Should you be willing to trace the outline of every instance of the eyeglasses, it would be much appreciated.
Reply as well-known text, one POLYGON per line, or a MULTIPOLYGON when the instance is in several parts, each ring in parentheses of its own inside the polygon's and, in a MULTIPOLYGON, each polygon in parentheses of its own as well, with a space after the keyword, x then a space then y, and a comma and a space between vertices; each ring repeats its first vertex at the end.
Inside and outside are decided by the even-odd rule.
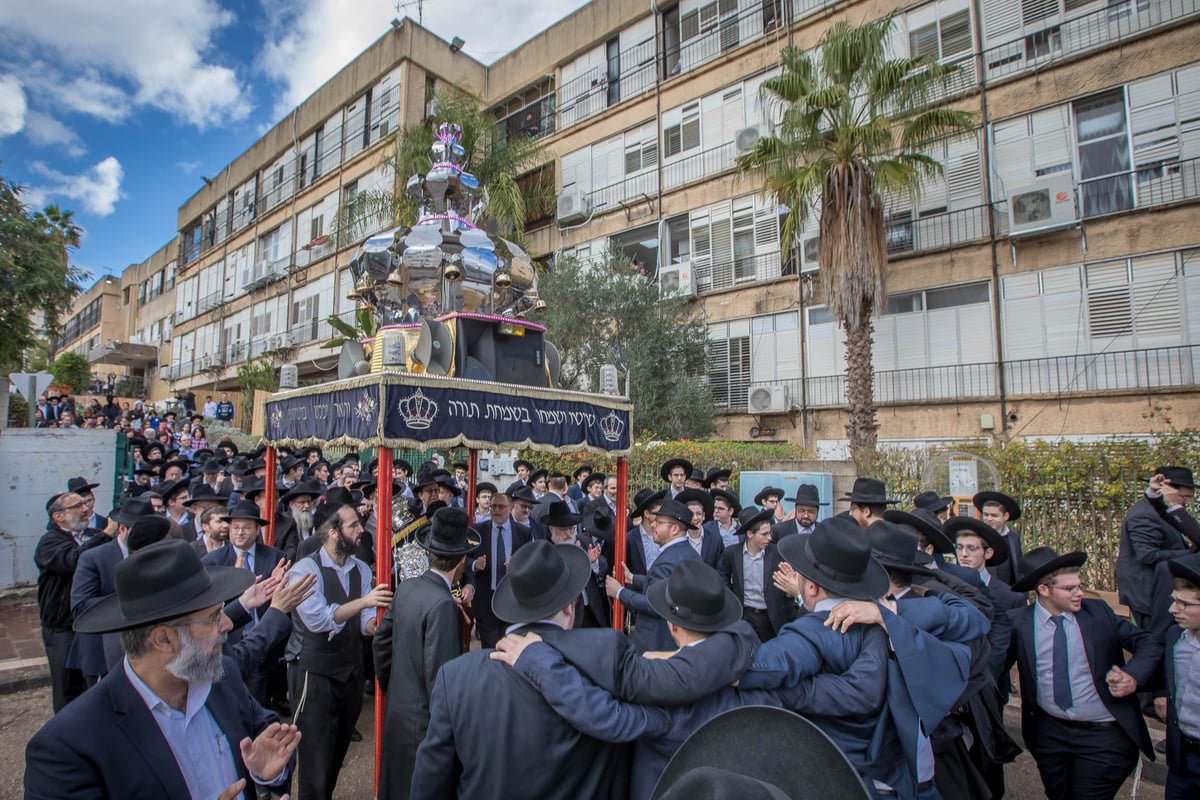
POLYGON ((187 627, 193 625, 219 625, 223 613, 223 609, 219 609, 211 616, 199 619, 182 619, 173 621, 168 624, 172 627, 187 627))
POLYGON ((1069 586, 1062 586, 1051 584, 1046 584, 1048 588, 1064 592, 1070 594, 1084 594, 1084 589, 1081 584, 1077 584, 1069 586))
POLYGON ((981 552, 984 548, 983 546, 975 544, 957 543, 955 545, 956 551, 961 551, 971 553, 981 552))
POLYGON ((83 502, 69 506, 65 506, 60 509, 60 512, 64 512, 77 510, 85 507, 87 504, 83 502))
POLYGON ((1171 595, 1171 606, 1177 606, 1184 611, 1188 611, 1194 608, 1200 608, 1200 602, 1183 601, 1174 595, 1171 595))

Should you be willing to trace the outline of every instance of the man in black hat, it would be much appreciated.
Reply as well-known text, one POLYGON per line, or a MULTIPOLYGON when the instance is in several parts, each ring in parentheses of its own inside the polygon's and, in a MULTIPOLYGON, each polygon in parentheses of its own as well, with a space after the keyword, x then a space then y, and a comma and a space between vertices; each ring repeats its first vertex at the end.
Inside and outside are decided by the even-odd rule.
POLYGON ((856 478, 851 491, 844 496, 844 500, 850 503, 849 514, 859 525, 864 532, 875 522, 882 519, 888 505, 897 504, 898 500, 888 497, 885 485, 881 480, 869 478, 856 478))
POLYGON ((1155 610, 1152 602, 1155 565, 1188 555, 1191 549, 1187 538, 1170 518, 1170 511, 1175 508, 1184 508, 1194 500, 1194 480, 1191 470, 1185 467, 1163 466, 1154 471, 1156 476, 1162 476, 1158 500, 1150 497, 1151 490, 1137 501, 1127 514, 1123 523, 1116 569, 1116 575, 1120 601, 1129 607, 1137 624, 1148 629, 1155 610))
POLYGON ((761 641, 767 641, 775 636, 790 619, 794 606, 789 597, 774 585, 773 577, 781 562, 777 547, 771 541, 772 510, 748 508, 741 511, 736 533, 741 542, 724 549, 717 571, 743 606, 743 617, 755 630, 761 641))
POLYGON ((700 489, 704 489, 704 483, 705 473, 701 470, 696 468, 689 474, 684 483, 685 488, 700 489))
POLYGON ((926 490, 915 496, 912 503, 916 509, 921 509, 933 515, 942 523, 948 520, 950 513, 950 509, 953 504, 953 497, 938 495, 936 491, 926 490))
POLYGON ((472 524, 483 522, 490 519, 490 504, 493 497, 498 491, 498 487, 493 483, 485 481, 477 481, 475 488, 472 524))
POLYGON ((512 519, 517 523, 527 526, 530 530, 531 540, 549 540, 549 534, 545 527, 537 520, 533 518, 532 511, 538 505, 532 487, 524 486, 508 494, 511 499, 511 511, 512 519))
POLYGON ((174 480, 166 481, 158 486, 158 492, 162 497, 164 504, 164 516, 178 524, 183 531, 184 539, 190 542, 195 540, 195 527, 191 524, 192 516, 186 505, 189 498, 188 487, 188 479, 184 477, 174 480))
POLYGON ((313 511, 316 501, 324 492, 324 487, 315 481, 297 483, 281 496, 280 503, 284 510, 276 514, 276 545, 289 560, 295 560, 301 542, 308 538, 313 532, 313 511))
POLYGON ((692 513, 691 521, 694 527, 687 531, 687 538, 689 543, 704 562, 715 569, 725 548, 721 537, 717 532, 706 527, 712 520, 714 497, 703 489, 686 488, 676 498, 675 502, 683 503, 692 513))
POLYGON ((976 494, 972 499, 973 505, 979 510, 982 520, 1000 534, 1009 553, 1008 558, 989 568, 993 574, 1011 585, 1019 579, 1019 560, 1023 551, 1020 531, 1010 528, 1009 523, 1017 521, 1021 516, 1020 506, 1015 499, 1001 492, 995 491, 984 491, 976 494))
POLYGON ((303 733, 299 757, 304 766, 300 773, 297 792, 300 800, 331 799, 362 706, 364 685, 362 637, 376 633, 376 609, 388 606, 393 596, 386 583, 372 586, 370 567, 353 555, 364 533, 361 521, 354 506, 326 502, 318 513, 315 536, 322 546, 312 555, 299 559, 289 574, 293 581, 305 575, 318 575, 317 592, 298 606, 292 620, 302 642, 295 668, 301 672, 302 695, 295 699, 295 723, 303 733))
POLYGON ((305 458, 299 455, 294 455, 283 460, 280 466, 280 485, 286 489, 290 489, 302 479, 304 470, 307 463, 305 458))
MULTIPOLYGON (((429 729, 418 750, 411 789, 412 796, 423 798, 448 797, 507 798, 519 787, 520 796, 549 800, 621 796, 614 784, 621 770, 618 750, 579 731, 543 703, 536 687, 504 665, 490 659, 488 649, 469 653, 442 665, 430 697, 429 729), (505 731, 521 731, 520 735, 501 735, 505 731)), ((493 614, 513 624, 511 630, 536 632, 549 641, 573 636, 576 600, 593 573, 587 555, 580 547, 535 541, 515 553, 510 568, 493 597, 493 614)))
MULTIPOLYGON (((214 457, 208 457, 203 460, 200 475, 192 480, 189 489, 192 494, 196 494, 200 485, 204 484, 208 485, 214 494, 227 497, 232 493, 233 485, 229 478, 225 476, 225 465, 222 460, 214 457)), ((198 455, 194 456, 199 459, 198 455)))
POLYGON ((532 512, 532 517, 545 526, 544 519, 549 512, 551 504, 557 502, 567 502, 569 513, 578 514, 578 507, 575 502, 567 498, 567 480, 564 474, 557 471, 549 475, 547 482, 547 492, 540 497, 532 512))
POLYGON ((387 699, 384 727, 384 747, 378 797, 382 800, 408 799, 417 749, 429 724, 429 697, 441 666, 462 654, 462 614, 450 590, 462 575, 468 554, 479 545, 479 539, 469 527, 465 510, 442 507, 416 534, 417 541, 429 554, 429 569, 420 577, 401 582, 378 627, 373 644, 375 671, 387 699))
POLYGON ((1156 711, 1167 727, 1166 750, 1168 770, 1164 800, 1183 800, 1200 796, 1200 682, 1196 681, 1200 672, 1200 572, 1176 559, 1166 563, 1173 578, 1170 599, 1172 622, 1166 631, 1163 663, 1167 696, 1156 700, 1156 711))
POLYGON ((739 542, 736 531, 739 526, 734 517, 741 509, 740 501, 734 493, 721 488, 714 487, 709 490, 712 497, 712 509, 711 520, 704 525, 706 529, 714 532, 721 538, 722 550, 739 542))
POLYGON ((782 506, 782 500, 785 494, 784 490, 777 487, 767 486, 757 493, 753 501, 755 505, 764 510, 770 510, 772 514, 772 525, 783 521, 785 516, 782 506))
POLYGON ((506 488, 506 493, 510 495, 519 488, 530 485, 530 476, 534 469, 534 465, 529 461, 522 459, 518 459, 513 462, 513 467, 516 473, 516 479, 506 488))
POLYGON ((1116 616, 1103 600, 1085 599, 1079 570, 1088 557, 1082 551, 1060 555, 1049 547, 1037 547, 1024 555, 1020 571, 1023 577, 1013 588, 1023 592, 1036 591, 1036 602, 1013 613, 1013 643, 1009 662, 1016 661, 1020 678, 1023 739, 1038 765, 1047 798, 1113 798, 1137 764, 1139 751, 1151 761, 1156 757, 1134 692, 1155 674, 1163 650, 1149 633, 1116 616), (1126 664, 1123 651, 1134 654, 1126 664))
POLYGON ((576 508, 581 508, 588 493, 586 482, 594 470, 592 465, 583 465, 572 471, 572 484, 567 490, 567 498, 571 500, 576 504, 576 508))
POLYGON ((91 608, 75 622, 80 631, 92 633, 120 632, 125 661, 63 713, 52 719, 31 739, 26 749, 25 796, 34 800, 69 797, 215 797, 223 792, 239 793, 249 785, 277 786, 287 782, 299 735, 293 726, 281 725, 248 694, 232 660, 223 659, 220 648, 228 627, 221 606, 253 583, 250 573, 228 568, 204 568, 188 543, 170 540, 147 546, 123 561, 116 569, 116 592, 91 608))
POLYGON ((67 485, 67 491, 79 495, 88 505, 88 513, 87 528, 96 534, 105 532, 108 526, 108 518, 94 511, 96 500, 93 490, 101 484, 91 482, 81 476, 70 478, 67 485))
POLYGON ((708 470, 702 483, 702 488, 713 490, 729 491, 729 484, 732 473, 730 469, 717 467, 713 467, 708 470))
POLYGON ((685 481, 692 472, 694 468, 691 462, 682 458, 673 458, 663 463, 660 469, 660 475, 663 481, 668 483, 666 499, 674 499, 685 487, 685 481))
POLYGON ((645 576, 632 576, 631 586, 627 588, 611 576, 606 577, 606 593, 638 613, 637 624, 633 637, 634 646, 643 652, 667 650, 671 649, 672 642, 666 623, 649 602, 646 595, 655 584, 667 580, 677 565, 687 559, 701 560, 695 549, 688 543, 687 531, 695 527, 690 509, 675 500, 663 500, 653 516, 654 541, 661 549, 645 576))
POLYGON ((597 472, 591 472, 581 483, 582 498, 576 501, 576 506, 580 513, 586 515, 590 509, 602 506, 615 517, 615 504, 609 505, 605 498, 605 488, 609 477, 603 473, 597 472))
POLYGON ((201 482, 197 487, 188 491, 188 497, 183 504, 189 511, 188 530, 184 532, 184 538, 192 542, 201 540, 204 536, 200 518, 208 507, 226 507, 228 499, 227 495, 218 494, 210 484, 201 482))
POLYGON ((229 523, 223 519, 229 507, 209 506, 200 516, 200 523, 203 536, 195 542, 192 543, 198 554, 202 557, 224 546, 228 540, 229 523))
POLYGON ((635 575, 645 576, 661 550, 654 538, 654 515, 665 496, 665 489, 657 492, 650 489, 643 489, 635 494, 633 501, 634 509, 630 515, 627 526, 626 567, 625 574, 627 582, 635 575))
POLYGON ((558 501, 551 505, 549 513, 542 519, 550 534, 550 541, 555 544, 575 545, 584 549, 588 556, 593 578, 585 586, 577 602, 576 615, 576 628, 607 628, 611 623, 609 602, 603 587, 603 580, 608 571, 607 562, 601 554, 602 545, 588 534, 580 534, 577 530, 582 519, 580 515, 572 513, 566 501, 558 501))
POLYGON ((829 502, 821 502, 818 488, 811 484, 799 484, 794 500, 794 508, 790 518, 772 525, 772 540, 777 543, 786 536, 797 533, 807 535, 812 533, 816 525, 820 506, 827 506, 829 502))
MULTIPOLYGON (((512 556, 532 540, 531 529, 512 518, 513 498, 508 494, 493 495, 490 507, 490 520, 472 526, 480 543, 470 556, 464 576, 464 586, 471 586, 473 594, 470 598, 478 637, 483 647, 493 647, 503 633, 501 621, 491 612, 492 597, 507 571, 508 564, 512 556)), ((521 486, 518 490, 528 494, 528 487, 521 486)))
POLYGON ((47 504, 48 520, 46 531, 37 543, 34 558, 38 570, 37 597, 42 637, 50 670, 53 708, 56 713, 84 690, 84 680, 80 671, 66 667, 74 639, 70 599, 71 586, 80 557, 84 551, 107 544, 110 540, 109 535, 101 534, 85 538, 89 508, 83 498, 71 491, 53 496, 47 504))

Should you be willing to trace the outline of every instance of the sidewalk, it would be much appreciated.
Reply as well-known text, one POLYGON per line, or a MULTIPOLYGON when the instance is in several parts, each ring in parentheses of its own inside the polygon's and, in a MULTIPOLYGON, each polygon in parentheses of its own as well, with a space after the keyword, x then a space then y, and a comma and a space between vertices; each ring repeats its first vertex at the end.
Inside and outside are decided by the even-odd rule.
POLYGON ((0 695, 49 684, 49 671, 42 642, 37 607, 31 591, 27 597, 23 594, 0 606, 0 695))

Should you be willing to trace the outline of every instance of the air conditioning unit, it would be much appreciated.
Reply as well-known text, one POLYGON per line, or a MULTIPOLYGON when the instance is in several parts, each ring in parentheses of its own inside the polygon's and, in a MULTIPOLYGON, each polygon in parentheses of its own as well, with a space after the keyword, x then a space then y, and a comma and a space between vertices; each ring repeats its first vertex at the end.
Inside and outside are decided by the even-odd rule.
POLYGON ((776 385, 752 387, 749 391, 748 398, 748 411, 752 414, 774 414, 785 413, 789 410, 788 393, 786 385, 776 385))
POLYGON ((738 153, 745 153, 753 148, 759 139, 767 137, 769 135, 765 126, 761 125, 755 125, 737 130, 735 136, 735 147, 738 153))
POLYGON ((1008 195, 1009 225, 1009 237, 1015 237, 1039 233, 1075 224, 1078 220, 1074 182, 1069 171, 1049 176, 1032 185, 1015 189, 1008 195))
POLYGON ((814 272, 819 269, 818 257, 819 245, 819 236, 813 236, 800 239, 800 270, 802 274, 814 272))
POLYGON ((681 296, 696 297, 696 287, 690 264, 685 263, 661 267, 659 274, 659 280, 660 294, 665 298, 672 298, 681 296))
POLYGON ((592 207, 590 199, 587 195, 581 192, 570 192, 559 197, 557 207, 557 220, 560 225, 569 225, 583 222, 592 215, 592 207))

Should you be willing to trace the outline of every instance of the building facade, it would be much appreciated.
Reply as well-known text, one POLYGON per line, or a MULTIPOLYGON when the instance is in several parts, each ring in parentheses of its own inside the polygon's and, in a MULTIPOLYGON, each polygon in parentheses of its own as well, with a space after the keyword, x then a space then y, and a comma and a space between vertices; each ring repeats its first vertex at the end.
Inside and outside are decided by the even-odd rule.
MULTIPOLYGON (((994 436, 1090 436, 1150 432, 1154 407, 1193 420, 1200 404, 1200 48, 1198 0, 935 0, 920 3, 801 0, 683 0, 674 4, 611 0, 590 3, 485 67, 407 19, 388 32, 180 208, 170 324, 151 302, 139 307, 129 332, 152 340, 170 329, 159 356, 158 382, 173 390, 234 390, 238 364, 262 355, 299 364, 303 378, 331 373, 329 314, 353 315, 346 264, 357 240, 389 223, 379 218, 346 232, 336 218, 364 190, 403 186, 383 163, 392 131, 426 120, 436 86, 452 81, 479 93, 507 136, 538 137, 554 156, 540 179, 552 173, 558 195, 557 214, 529 225, 530 252, 549 262, 568 253, 588 260, 613 247, 646 267, 662 292, 688 294, 709 328, 708 375, 724 437, 787 439, 818 455, 845 454, 843 348, 840 332, 824 307, 814 219, 805 225, 797 242, 780 242, 782 210, 734 167, 736 157, 769 131, 777 111, 759 100, 762 81, 777 71, 782 46, 814 47, 831 23, 894 16, 891 46, 896 55, 929 55, 962 68, 938 100, 973 113, 978 129, 930 147, 945 169, 917 197, 888 199, 888 297, 875 322, 876 393, 882 442, 928 442, 994 436)), ((123 279, 124 292, 157 274, 141 264, 138 281, 123 279)))

